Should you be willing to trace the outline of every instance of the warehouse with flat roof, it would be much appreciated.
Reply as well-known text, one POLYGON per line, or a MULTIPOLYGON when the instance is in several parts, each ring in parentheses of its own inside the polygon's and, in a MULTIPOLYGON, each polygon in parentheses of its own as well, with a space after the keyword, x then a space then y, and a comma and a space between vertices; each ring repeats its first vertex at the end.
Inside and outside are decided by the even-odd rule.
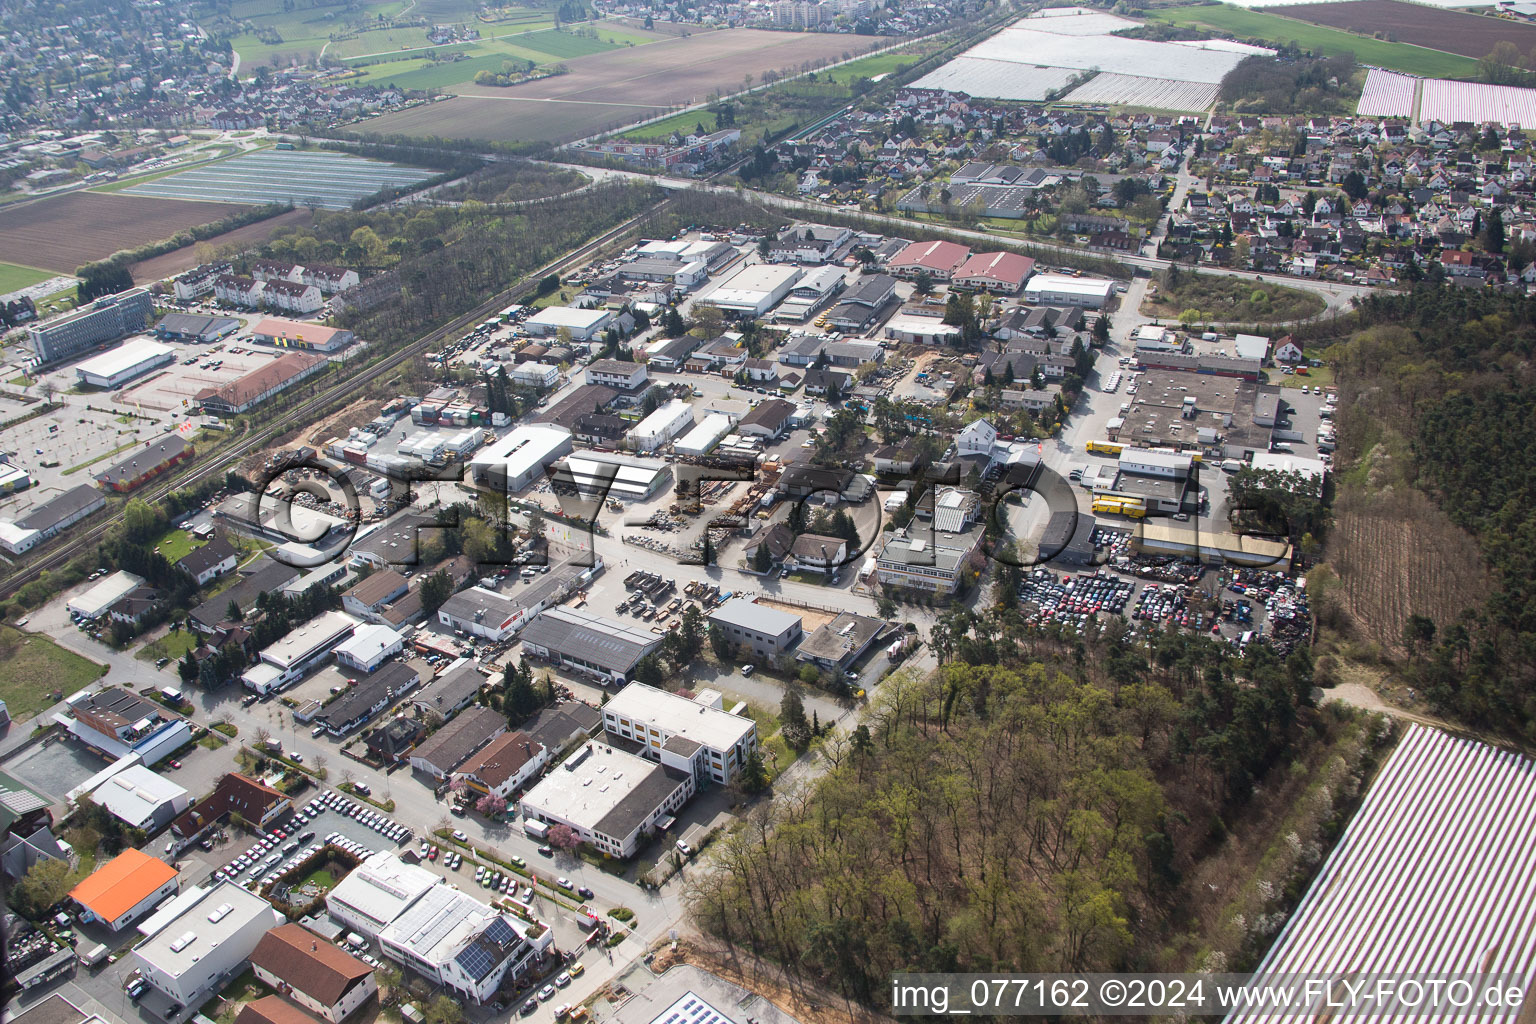
POLYGON ((550 424, 532 424, 518 427, 476 453, 469 463, 471 478, 474 484, 495 489, 498 493, 513 494, 521 491, 543 476, 548 466, 573 450, 573 437, 570 430, 550 424))
POLYGON ((1082 278, 1057 274, 1039 274, 1030 278, 1025 286, 1026 301, 1041 305, 1059 305, 1098 309, 1107 304, 1114 290, 1114 282, 1108 279, 1082 278))
POLYGON ((171 347, 152 340, 142 338, 129 341, 120 346, 81 362, 75 369, 78 382, 82 385, 104 389, 113 389, 156 368, 169 364, 175 360, 175 352, 171 347))
POLYGON ((208 343, 233 333, 241 327, 242 322, 235 317, 174 313, 169 313, 155 326, 154 331, 157 338, 208 343))
POLYGON ((614 322, 614 313, 605 309, 593 309, 559 306, 551 306, 525 321, 524 325, 530 335, 537 337, 557 335, 563 328, 574 341, 587 342, 593 340, 614 322))
POLYGON ((543 611, 523 629, 522 641, 525 654, 584 672, 604 682, 625 683, 638 661, 661 646, 661 637, 619 621, 594 614, 586 610, 564 607, 554 607, 543 611))
POLYGON ((343 638, 349 636, 359 624, 357 620, 341 611, 328 611, 295 628, 282 638, 262 651, 260 663, 246 670, 241 677, 246 687, 260 694, 274 692, 297 680, 311 667, 324 659, 343 638))
POLYGON ((663 490, 672 477, 671 466, 660 460, 617 453, 590 450, 572 453, 551 468, 551 481, 557 489, 571 488, 584 495, 625 501, 643 501, 663 490))
POLYGON ((519 805, 523 819, 569 826, 581 839, 606 854, 623 859, 635 855, 642 831, 679 811, 695 791, 694 779, 616 747, 591 741, 548 774, 524 796, 519 805))
POLYGON ((760 263, 744 267, 702 300, 727 312, 753 318, 763 316, 789 294, 790 290, 803 278, 805 271, 795 266, 760 263))

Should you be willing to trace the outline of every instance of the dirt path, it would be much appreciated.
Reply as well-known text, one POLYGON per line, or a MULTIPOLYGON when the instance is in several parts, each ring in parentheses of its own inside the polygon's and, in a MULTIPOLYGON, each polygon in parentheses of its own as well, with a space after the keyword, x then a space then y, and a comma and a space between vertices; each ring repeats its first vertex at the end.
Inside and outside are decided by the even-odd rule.
POLYGON ((1464 732, 1462 728, 1440 719, 1410 711, 1385 701, 1371 688, 1362 683, 1354 682, 1344 682, 1333 688, 1322 690, 1323 701, 1336 700, 1351 706, 1455 733, 1464 732))

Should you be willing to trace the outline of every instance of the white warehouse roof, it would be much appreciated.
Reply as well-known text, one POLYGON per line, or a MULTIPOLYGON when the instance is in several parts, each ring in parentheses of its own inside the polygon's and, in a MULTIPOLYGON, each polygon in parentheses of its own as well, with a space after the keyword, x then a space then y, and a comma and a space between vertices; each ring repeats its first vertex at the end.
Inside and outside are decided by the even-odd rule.
POLYGON ((118 571, 107 576, 83 593, 67 602, 67 609, 91 619, 99 617, 113 604, 143 583, 143 578, 125 571, 118 571))
POLYGON ((327 896, 327 905, 340 905, 355 914, 375 922, 377 931, 392 922, 419 897, 439 881, 439 876, 419 866, 407 864, 391 851, 380 851, 367 858, 343 878, 327 896))
POLYGON ((1113 281, 1106 279, 1080 278, 1064 275, 1045 274, 1033 276, 1026 285, 1026 295, 1034 295, 1044 292, 1099 297, 1107 296, 1113 287, 1113 281))
POLYGON ((802 620, 800 616, 743 598, 733 598, 709 613, 708 619, 771 635, 780 635, 802 620))
POLYGON ((189 794, 186 789, 141 764, 135 764, 120 771, 95 788, 92 794, 92 800, 134 827, 147 827, 157 810, 167 803, 174 804, 186 800, 189 794))
POLYGON ((508 478, 516 479, 544 465, 571 443, 572 434, 564 428, 545 424, 519 426, 481 450, 470 461, 471 467, 504 467, 508 478))
POLYGON ((725 413, 714 412, 707 416, 673 444, 674 448, 679 454, 704 455, 733 427, 734 419, 725 413))
POLYGON ((588 329, 600 324, 612 315, 606 310, 601 308, 591 309, 560 306, 550 306, 526 322, 530 324, 555 328, 566 327, 576 330, 588 329))
POLYGON ((357 627, 352 636, 337 646, 335 650, 338 655, 346 654, 359 663, 368 663, 385 651, 398 644, 403 644, 404 637, 386 625, 369 623, 357 627))
POLYGON ((804 271, 796 266, 761 263, 751 265, 743 268, 702 300, 726 309, 755 308, 767 301, 776 292, 782 294, 802 278, 804 271))
MULTIPOLYGON (((1533 869, 1536 865, 1536 761, 1474 740, 1461 738, 1414 723, 1387 760, 1341 838, 1258 969, 1255 979, 1262 986, 1264 975, 1302 972, 1361 977, 1375 974, 1518 975, 1524 992, 1536 983, 1536 899, 1532 898, 1533 869)), ((1289 1015, 1243 1012, 1228 1016, 1227 1022, 1295 1021, 1294 1008, 1289 1015)), ((1522 1012, 1487 1010, 1474 1018, 1515 1020, 1522 1012)), ((1369 1011, 1340 1019, 1393 1019, 1369 1011)))
POLYGON ((359 624, 358 620, 340 611, 329 611, 295 628, 284 637, 261 652, 262 660, 285 670, 305 660, 321 650, 333 646, 339 638, 354 630, 359 624))
POLYGON ((170 346, 148 339, 136 339, 77 364, 75 368, 77 373, 109 378, 138 366, 144 362, 173 355, 174 351, 170 346))

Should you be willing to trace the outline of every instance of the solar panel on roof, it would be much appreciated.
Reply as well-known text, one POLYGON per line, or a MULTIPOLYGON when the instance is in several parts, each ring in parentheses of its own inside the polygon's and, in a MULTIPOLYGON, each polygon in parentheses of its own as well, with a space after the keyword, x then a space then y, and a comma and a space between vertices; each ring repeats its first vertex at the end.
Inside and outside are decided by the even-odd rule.
POLYGON ((484 934, 488 940, 500 946, 505 946, 517 941, 518 937, 516 933, 504 919, 499 917, 492 920, 484 934))

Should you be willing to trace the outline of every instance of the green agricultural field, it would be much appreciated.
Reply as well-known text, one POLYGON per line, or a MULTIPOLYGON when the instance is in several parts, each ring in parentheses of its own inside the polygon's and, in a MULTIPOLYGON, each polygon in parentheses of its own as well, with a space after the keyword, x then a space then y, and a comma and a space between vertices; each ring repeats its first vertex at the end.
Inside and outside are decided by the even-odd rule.
POLYGON ((716 115, 705 108, 694 111, 681 113, 647 125, 624 132, 621 137, 634 140, 645 140, 668 137, 674 132, 686 135, 694 131, 701 125, 706 133, 716 130, 716 115))
POLYGON ((917 49, 872 55, 819 73, 818 79, 830 75, 834 81, 847 85, 860 78, 872 78, 894 72, 900 67, 913 65, 923 59, 926 54, 917 49))
POLYGON ((1469 58, 1421 47, 1370 38, 1269 13, 1221 4, 1149 12, 1149 17, 1180 25, 1194 25, 1232 34, 1242 39, 1255 38, 1281 44, 1293 43, 1303 48, 1330 55, 1352 53, 1359 62, 1428 77, 1471 77, 1477 73, 1477 63, 1469 58))
POLYGON ((33 717, 52 703, 49 694, 55 691, 74 693, 102 675, 103 668, 60 646, 46 636, 25 633, 8 626, 0 626, 0 694, 13 720, 22 721, 33 717))
POLYGON ((39 283, 53 277, 58 276, 57 272, 39 269, 11 263, 0 263, 0 294, 6 294, 28 286, 39 283))
POLYGON ((440 89, 471 81, 477 73, 483 70, 501 71, 503 65, 509 58, 504 54, 497 53, 478 56, 465 60, 428 63, 417 70, 381 75, 377 80, 405 89, 419 90, 440 89))
POLYGON ((566 32, 550 29, 517 37, 518 46, 542 52, 561 60, 602 52, 614 48, 614 44, 609 43, 601 39, 592 39, 566 32))

